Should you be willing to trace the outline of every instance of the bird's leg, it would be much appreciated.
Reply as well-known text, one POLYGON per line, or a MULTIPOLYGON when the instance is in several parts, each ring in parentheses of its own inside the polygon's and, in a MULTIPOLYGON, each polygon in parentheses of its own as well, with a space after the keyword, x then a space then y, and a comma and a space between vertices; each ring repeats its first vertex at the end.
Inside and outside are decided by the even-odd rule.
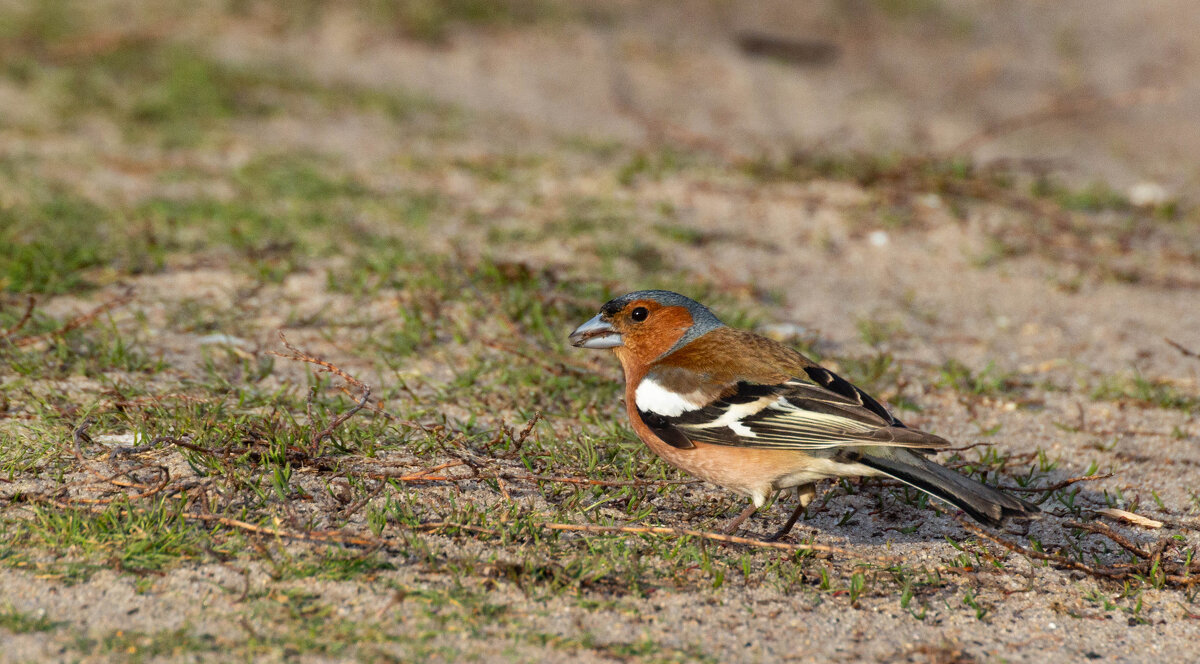
POLYGON ((814 483, 808 483, 803 485, 798 486, 796 490, 798 501, 797 506, 784 525, 780 530, 762 541, 773 542, 788 534, 801 514, 812 501, 816 495, 814 483))
POLYGON ((776 532, 772 535, 763 539, 766 542, 774 542, 788 534, 801 514, 805 509, 805 505, 800 502, 781 529, 776 532))
POLYGON ((805 508, 816 498, 816 482, 810 482, 796 487, 796 494, 801 506, 805 508))
POLYGON ((734 534, 743 522, 758 509, 756 505, 753 502, 737 516, 730 521, 721 531, 723 534, 730 535, 734 534))

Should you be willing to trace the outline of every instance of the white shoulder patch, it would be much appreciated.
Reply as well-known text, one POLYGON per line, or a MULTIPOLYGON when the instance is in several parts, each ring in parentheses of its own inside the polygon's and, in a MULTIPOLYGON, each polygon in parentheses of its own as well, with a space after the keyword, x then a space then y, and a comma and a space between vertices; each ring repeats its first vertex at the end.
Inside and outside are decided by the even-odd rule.
POLYGON ((777 397, 772 396, 766 396, 755 401, 742 404, 735 404, 728 406, 718 418, 701 426, 705 428, 712 428, 727 427, 739 436, 747 438, 757 438, 756 434, 741 421, 746 418, 757 414, 774 403, 777 397))
POLYGON ((679 394, 666 389, 652 379, 646 376, 639 384, 636 391, 636 406, 640 411, 653 413, 666 417, 676 417, 685 412, 694 411, 703 408, 702 397, 699 393, 679 394))

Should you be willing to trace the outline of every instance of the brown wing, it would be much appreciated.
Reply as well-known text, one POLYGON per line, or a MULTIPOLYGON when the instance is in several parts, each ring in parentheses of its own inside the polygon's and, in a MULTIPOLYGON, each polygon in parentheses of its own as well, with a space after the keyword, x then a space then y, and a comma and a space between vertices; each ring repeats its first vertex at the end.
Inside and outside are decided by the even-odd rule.
POLYGON ((677 447, 684 447, 693 442, 771 449, 822 450, 851 446, 892 446, 929 449, 949 447, 950 443, 938 436, 907 428, 874 399, 835 374, 818 366, 804 369, 814 382, 795 378, 778 384, 761 384, 742 381, 728 387, 720 397, 701 408, 676 414, 641 412, 644 421, 664 440, 677 447))

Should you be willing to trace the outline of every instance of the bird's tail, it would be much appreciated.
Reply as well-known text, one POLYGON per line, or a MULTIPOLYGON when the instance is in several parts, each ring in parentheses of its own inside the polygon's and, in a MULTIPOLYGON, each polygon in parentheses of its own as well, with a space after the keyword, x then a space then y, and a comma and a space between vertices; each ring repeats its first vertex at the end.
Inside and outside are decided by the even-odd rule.
POLYGON ((886 475, 958 507, 978 521, 994 526, 1000 525, 1006 517, 1032 517, 1041 511, 1037 506, 1002 492, 933 462, 921 454, 905 448, 886 447, 871 449, 860 454, 857 461, 886 475))

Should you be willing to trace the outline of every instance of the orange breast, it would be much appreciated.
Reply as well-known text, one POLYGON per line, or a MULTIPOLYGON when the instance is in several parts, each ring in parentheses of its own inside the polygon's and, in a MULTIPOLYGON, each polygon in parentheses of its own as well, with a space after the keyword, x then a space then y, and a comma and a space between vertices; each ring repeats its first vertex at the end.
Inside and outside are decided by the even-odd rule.
POLYGON ((808 469, 821 464, 809 454, 793 450, 773 450, 726 446, 695 442, 693 448, 683 449, 671 446, 659 438, 643 421, 637 410, 634 391, 627 387, 626 394, 627 411, 635 433, 655 453, 673 466, 706 481, 750 497, 760 507, 773 491, 829 476, 822 472, 808 473, 808 469))

